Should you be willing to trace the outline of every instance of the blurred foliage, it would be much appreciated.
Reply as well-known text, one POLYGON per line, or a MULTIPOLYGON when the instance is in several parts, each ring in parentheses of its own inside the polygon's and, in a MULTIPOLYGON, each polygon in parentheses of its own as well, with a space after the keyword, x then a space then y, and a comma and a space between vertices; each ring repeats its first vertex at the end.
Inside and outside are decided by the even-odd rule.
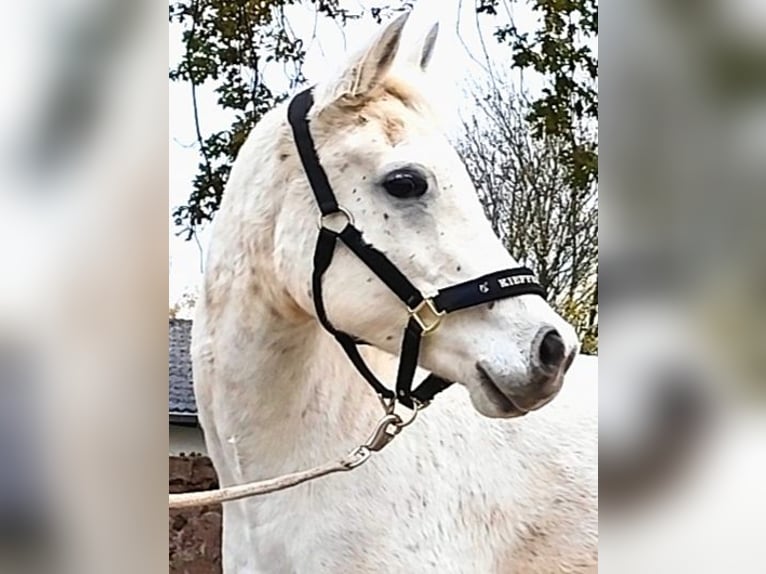
POLYGON ((521 32, 510 17, 504 22, 497 10, 501 0, 479 0, 476 11, 480 14, 489 15, 500 21, 495 31, 497 41, 510 45, 512 52, 512 68, 533 70, 547 79, 542 95, 533 102, 528 117, 536 137, 557 136, 568 142, 561 159, 567 164, 570 184, 578 189, 588 189, 598 178, 598 135, 596 129, 583 129, 588 125, 598 123, 598 60, 592 46, 596 44, 598 33, 598 0, 525 0, 540 18, 540 26, 533 32, 521 32))

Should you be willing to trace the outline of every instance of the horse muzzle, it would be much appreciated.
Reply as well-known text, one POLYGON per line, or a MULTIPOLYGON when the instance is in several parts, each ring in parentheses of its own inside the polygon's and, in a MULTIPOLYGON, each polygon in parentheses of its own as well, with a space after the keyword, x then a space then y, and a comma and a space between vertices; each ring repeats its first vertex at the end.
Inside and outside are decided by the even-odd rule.
POLYGON ((578 350, 577 345, 568 347, 561 335, 555 328, 545 327, 539 331, 532 344, 528 371, 524 374, 499 372, 489 363, 481 361, 476 363, 481 393, 499 412, 494 416, 512 417, 523 415, 530 411, 538 409, 549 403, 558 393, 562 386, 565 374, 571 365, 578 350))

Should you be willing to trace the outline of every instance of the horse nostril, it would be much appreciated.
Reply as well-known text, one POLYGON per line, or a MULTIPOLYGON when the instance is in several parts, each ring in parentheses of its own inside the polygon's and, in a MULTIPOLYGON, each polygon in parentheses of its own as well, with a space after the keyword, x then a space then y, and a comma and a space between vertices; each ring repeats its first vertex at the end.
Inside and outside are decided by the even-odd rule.
POLYGON ((565 346, 562 337, 555 329, 551 329, 545 334, 540 343, 538 351, 540 363, 545 367, 552 368, 559 368, 565 357, 565 346))

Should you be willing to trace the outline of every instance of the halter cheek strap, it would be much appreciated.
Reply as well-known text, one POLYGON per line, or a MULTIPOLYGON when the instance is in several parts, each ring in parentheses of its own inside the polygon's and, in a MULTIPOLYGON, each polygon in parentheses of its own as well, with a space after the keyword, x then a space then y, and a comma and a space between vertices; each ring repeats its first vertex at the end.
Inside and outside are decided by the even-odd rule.
POLYGON ((339 205, 319 160, 309 127, 307 115, 313 104, 312 91, 308 89, 295 96, 288 106, 288 118, 303 167, 316 199, 320 212, 320 225, 313 263, 312 284, 313 296, 317 317, 323 327, 334 336, 358 371, 382 398, 396 400, 408 407, 426 404, 438 393, 453 383, 431 373, 412 391, 412 386, 423 336, 430 334, 437 328, 445 314, 506 298, 532 293, 545 298, 545 292, 530 269, 521 267, 496 272, 442 289, 434 297, 426 298, 385 255, 364 240, 362 234, 355 226, 351 214, 339 205), (395 393, 385 386, 367 366, 357 348, 365 342, 335 328, 327 317, 322 294, 322 277, 331 264, 339 240, 352 252, 404 303, 410 315, 402 339, 395 393), (323 225, 329 216, 344 217, 346 222, 340 231, 335 231, 323 225))

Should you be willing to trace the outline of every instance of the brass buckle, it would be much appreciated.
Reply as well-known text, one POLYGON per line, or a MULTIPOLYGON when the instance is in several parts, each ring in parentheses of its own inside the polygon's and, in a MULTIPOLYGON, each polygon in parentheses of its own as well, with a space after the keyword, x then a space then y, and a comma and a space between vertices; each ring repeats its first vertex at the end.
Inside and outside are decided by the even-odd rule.
POLYGON ((428 335, 438 328, 445 313, 444 311, 438 311, 435 306, 432 298, 425 298, 414 308, 409 310, 410 315, 422 329, 423 335, 428 335), (427 316, 420 315, 425 309, 428 313, 427 316))

